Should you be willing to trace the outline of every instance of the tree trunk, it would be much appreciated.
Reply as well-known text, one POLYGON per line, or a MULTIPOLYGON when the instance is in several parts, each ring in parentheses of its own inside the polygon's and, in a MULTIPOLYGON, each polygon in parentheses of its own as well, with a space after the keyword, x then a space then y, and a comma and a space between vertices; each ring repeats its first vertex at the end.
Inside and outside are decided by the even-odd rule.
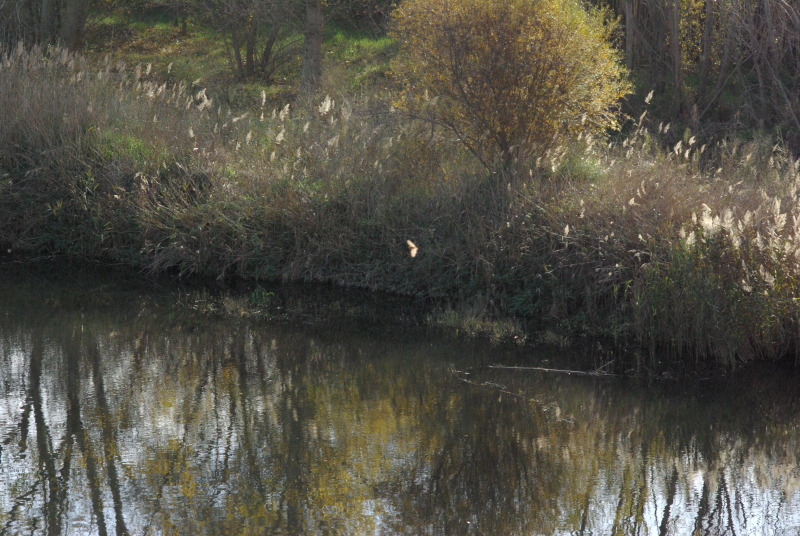
POLYGON ((769 1, 765 0, 756 4, 751 17, 749 42, 758 89, 757 102, 752 106, 754 116, 757 120, 759 128, 764 128, 764 118, 767 112, 767 76, 765 72, 769 61, 769 41, 772 37, 769 33, 769 1))
POLYGON ((302 70, 301 86, 304 92, 309 93, 315 90, 319 84, 322 72, 322 56, 323 22, 321 0, 306 0, 306 12, 305 39, 302 70))
POLYGON ((683 80, 681 50, 680 19, 680 0, 673 0, 670 16, 670 53, 673 72, 673 109, 674 113, 680 112, 683 100, 683 80))
POLYGON ((273 52, 279 33, 279 28, 273 28, 263 49, 260 59, 260 70, 266 82, 270 81, 275 69, 274 64, 273 52))
POLYGON ((625 0, 625 66, 629 69, 633 69, 633 28, 636 23, 633 17, 633 0, 625 0))
POLYGON ((88 2, 81 0, 67 0, 63 9, 62 22, 60 37, 63 44, 72 51, 76 51, 80 46, 83 39, 86 20, 88 16, 88 2))
POLYGON ((237 77, 241 79, 245 76, 244 66, 241 53, 241 40, 238 32, 234 27, 231 31, 231 42, 235 61, 234 68, 237 77))
POLYGON ((251 21, 248 30, 245 46, 245 67, 246 71, 245 72, 247 77, 251 78, 255 76, 256 66, 256 42, 258 33, 257 30, 257 21, 251 21))
POLYGON ((726 14, 728 23, 725 26, 724 44, 718 71, 715 83, 713 89, 706 99, 705 108, 707 110, 713 106, 736 68, 732 66, 737 32, 736 24, 737 17, 734 12, 735 7, 729 7, 727 13, 721 11, 721 20, 726 20, 726 14))
POLYGON ((643 13, 637 16, 637 24, 635 28, 642 57, 642 63, 646 63, 646 68, 650 75, 653 88, 656 94, 664 93, 666 84, 665 80, 671 66, 669 65, 668 36, 669 15, 665 11, 666 7, 663 0, 645 0, 642 6, 643 13))
POLYGON ((39 37, 38 41, 41 43, 49 43, 56 37, 58 9, 57 0, 41 0, 41 6, 39 30, 39 37))
POLYGON ((709 73, 711 65, 711 59, 713 43, 713 29, 715 22, 715 18, 714 7, 716 3, 715 0, 705 0, 705 11, 703 25, 703 33, 700 66, 700 98, 703 98, 703 94, 708 87, 709 77, 709 73))

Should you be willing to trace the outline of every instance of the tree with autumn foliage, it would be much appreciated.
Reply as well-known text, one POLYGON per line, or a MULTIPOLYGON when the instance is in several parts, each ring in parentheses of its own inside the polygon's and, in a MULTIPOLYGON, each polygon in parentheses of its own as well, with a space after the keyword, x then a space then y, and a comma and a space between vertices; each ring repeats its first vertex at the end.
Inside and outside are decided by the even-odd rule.
POLYGON ((509 170, 519 163, 541 154, 579 132, 600 134, 619 125, 618 103, 631 89, 620 56, 609 41, 616 25, 603 9, 586 9, 578 0, 404 0, 393 14, 392 34, 399 40, 401 51, 392 68, 405 88, 395 103, 398 108, 446 127, 488 168, 509 170))

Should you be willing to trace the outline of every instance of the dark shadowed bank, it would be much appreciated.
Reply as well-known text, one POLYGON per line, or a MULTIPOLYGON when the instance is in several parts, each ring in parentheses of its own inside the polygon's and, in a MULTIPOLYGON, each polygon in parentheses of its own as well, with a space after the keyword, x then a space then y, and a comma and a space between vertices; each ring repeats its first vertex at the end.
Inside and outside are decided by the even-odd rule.
POLYGON ((95 66, 63 51, 19 50, 3 55, 0 70, 0 240, 3 254, 87 260, 157 273, 259 281, 311 281, 414 296, 440 308, 450 308, 483 321, 514 317, 529 334, 545 332, 574 341, 597 341, 622 356, 618 366, 640 370, 725 368, 755 360, 795 359, 799 332, 797 299, 800 217, 797 192, 798 164, 783 147, 768 140, 701 145, 688 130, 676 145, 665 147, 658 141, 669 126, 648 127, 643 116, 625 138, 609 145, 588 138, 550 151, 523 172, 490 174, 445 133, 397 114, 380 102, 322 98, 273 110, 265 105, 241 112, 218 105, 201 87, 164 81, 148 69, 109 62, 95 66), (408 240, 417 247, 412 257, 408 240))

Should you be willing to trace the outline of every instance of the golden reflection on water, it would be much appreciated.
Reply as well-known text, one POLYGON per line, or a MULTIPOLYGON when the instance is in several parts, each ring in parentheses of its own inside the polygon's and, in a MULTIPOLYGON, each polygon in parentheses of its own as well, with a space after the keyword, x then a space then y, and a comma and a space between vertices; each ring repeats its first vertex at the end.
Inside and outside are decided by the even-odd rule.
POLYGON ((501 371, 477 371, 468 377, 454 370, 476 364, 475 346, 352 331, 269 324, 252 320, 216 318, 160 304, 154 297, 103 287, 94 297, 58 287, 40 290, 0 284, 0 454, 0 535, 31 534, 722 534, 795 533, 799 526, 797 388, 761 378, 730 381, 726 386, 682 388, 678 386, 501 371))

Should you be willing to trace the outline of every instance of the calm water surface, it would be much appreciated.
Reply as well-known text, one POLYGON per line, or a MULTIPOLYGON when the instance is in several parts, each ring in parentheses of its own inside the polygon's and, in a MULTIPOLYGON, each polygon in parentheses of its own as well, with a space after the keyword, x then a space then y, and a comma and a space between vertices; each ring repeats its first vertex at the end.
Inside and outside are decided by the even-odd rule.
POLYGON ((0 535, 35 534, 103 535, 386 534, 564 535, 571 534, 779 535, 800 533, 799 380, 789 373, 749 373, 722 383, 691 386, 471 368, 498 361, 544 363, 545 355, 501 352, 476 343, 457 343, 383 329, 270 323, 252 318, 211 316, 174 303, 177 295, 132 290, 107 282, 55 281, 0 276, 0 535))

